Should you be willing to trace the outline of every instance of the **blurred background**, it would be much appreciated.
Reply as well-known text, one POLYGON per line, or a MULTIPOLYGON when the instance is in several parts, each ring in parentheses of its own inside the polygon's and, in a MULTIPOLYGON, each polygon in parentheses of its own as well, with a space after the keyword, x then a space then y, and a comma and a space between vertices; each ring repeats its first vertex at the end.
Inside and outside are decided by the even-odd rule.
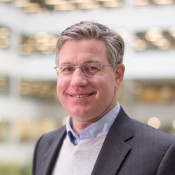
POLYGON ((175 136, 175 0, 0 0, 0 175, 27 175, 31 174, 31 165, 34 146, 39 136, 64 124, 66 114, 62 108, 56 96, 56 73, 54 69, 55 49, 55 45, 61 31, 72 24, 84 20, 93 20, 103 23, 121 34, 125 41, 126 45, 124 60, 126 68, 125 79, 119 92, 119 98, 122 105, 131 117, 171 134, 175 136))

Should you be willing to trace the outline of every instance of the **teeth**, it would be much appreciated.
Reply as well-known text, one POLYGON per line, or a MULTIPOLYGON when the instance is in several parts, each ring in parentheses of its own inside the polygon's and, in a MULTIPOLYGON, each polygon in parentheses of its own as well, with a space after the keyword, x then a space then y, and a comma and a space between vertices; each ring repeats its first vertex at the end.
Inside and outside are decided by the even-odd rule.
POLYGON ((76 95, 73 97, 78 98, 83 98, 88 96, 90 95, 84 94, 82 95, 76 95))

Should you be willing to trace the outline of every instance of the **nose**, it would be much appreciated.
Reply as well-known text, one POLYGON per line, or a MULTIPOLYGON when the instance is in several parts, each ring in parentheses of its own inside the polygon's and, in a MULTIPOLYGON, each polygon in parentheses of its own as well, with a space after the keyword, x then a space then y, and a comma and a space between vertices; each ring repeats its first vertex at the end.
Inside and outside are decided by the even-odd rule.
POLYGON ((86 86, 88 81, 87 80, 80 68, 76 68, 74 72, 73 73, 71 81, 71 85, 77 87, 82 87, 86 86))

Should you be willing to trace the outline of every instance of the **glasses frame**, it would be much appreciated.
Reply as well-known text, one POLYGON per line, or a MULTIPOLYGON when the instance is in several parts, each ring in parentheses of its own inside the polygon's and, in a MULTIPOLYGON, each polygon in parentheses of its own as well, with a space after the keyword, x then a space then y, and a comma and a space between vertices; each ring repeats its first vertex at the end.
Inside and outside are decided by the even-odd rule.
MULTIPOLYGON (((91 63, 86 63, 88 64, 83 64, 78 66, 69 64, 68 65, 72 66, 74 68, 74 72, 77 68, 80 68, 83 73, 84 73, 84 69, 81 68, 91 63)), ((94 63, 92 64, 96 64, 100 66, 100 70, 101 72, 103 68, 107 66, 113 66, 113 64, 104 64, 106 65, 99 63, 94 63)), ((56 71, 57 75, 59 75, 59 70, 62 65, 58 65, 54 66, 54 68, 56 71)), ((118 63, 116 66, 117 68, 118 63)))

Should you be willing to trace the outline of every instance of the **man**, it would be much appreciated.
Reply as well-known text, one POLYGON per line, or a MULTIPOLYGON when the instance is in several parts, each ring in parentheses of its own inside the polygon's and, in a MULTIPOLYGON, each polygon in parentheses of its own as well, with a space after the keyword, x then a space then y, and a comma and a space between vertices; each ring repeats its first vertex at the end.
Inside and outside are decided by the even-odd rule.
POLYGON ((33 175, 126 175, 175 175, 175 139, 171 136, 132 119, 128 117, 118 102, 116 97, 118 89, 123 79, 125 67, 122 63, 124 51, 124 44, 122 38, 116 33, 112 31, 107 27, 99 23, 87 21, 83 21, 70 27, 63 31, 58 41, 57 46, 56 69, 58 74, 57 81, 57 91, 58 97, 62 105, 69 115, 68 116, 66 126, 44 135, 37 142, 34 154, 33 167, 33 175))

